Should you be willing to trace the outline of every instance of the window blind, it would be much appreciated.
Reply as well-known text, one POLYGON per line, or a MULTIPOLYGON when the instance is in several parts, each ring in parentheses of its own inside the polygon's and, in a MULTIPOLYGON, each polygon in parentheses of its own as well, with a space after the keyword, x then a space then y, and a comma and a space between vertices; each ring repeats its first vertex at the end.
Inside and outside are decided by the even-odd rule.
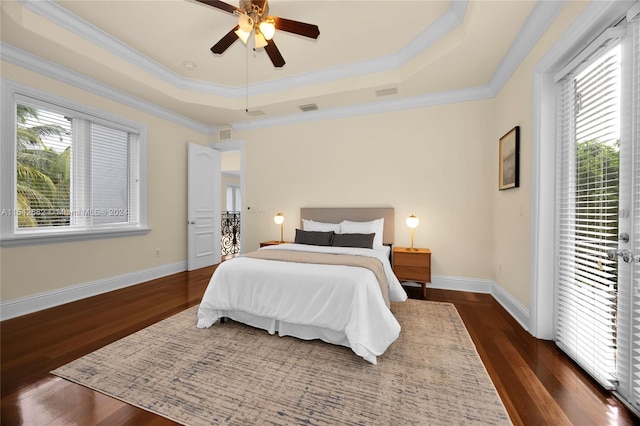
MULTIPOLYGON (((634 230, 633 234, 634 246, 637 252, 640 247, 640 16, 636 16, 632 25, 633 37, 633 62, 632 93, 633 99, 632 106, 633 123, 632 127, 633 131, 632 137, 634 154, 634 162, 633 169, 635 173, 633 187, 633 210, 634 214, 633 223, 634 230)), ((633 343, 631 366, 633 374, 632 403, 640 410, 640 296, 634 293, 632 297, 633 303, 632 339, 633 343)), ((640 262, 636 256, 637 261, 632 264, 633 271, 632 286, 640 283, 640 262)), ((636 13, 638 8, 636 3, 636 13)))
POLYGON ((69 225, 70 217, 70 168, 73 160, 71 150, 71 121, 62 114, 40 108, 27 104, 17 104, 16 168, 17 226, 21 228, 31 228, 69 225))
POLYGON ((600 50, 577 70, 561 79, 558 100, 559 121, 558 130, 558 149, 557 236, 556 301, 555 336, 556 344, 606 388, 614 388, 616 367, 616 338, 617 270, 615 262, 607 260, 606 251, 617 245, 618 184, 619 180, 620 72, 620 45, 615 43, 606 49, 600 50))

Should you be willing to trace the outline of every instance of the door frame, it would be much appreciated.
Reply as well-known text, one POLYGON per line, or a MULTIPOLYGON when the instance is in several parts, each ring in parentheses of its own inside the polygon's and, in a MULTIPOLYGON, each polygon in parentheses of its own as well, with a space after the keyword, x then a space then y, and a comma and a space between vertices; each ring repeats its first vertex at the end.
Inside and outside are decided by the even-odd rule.
MULTIPOLYGON (((246 218, 245 214, 248 210, 245 208, 246 204, 245 202, 246 198, 245 193, 245 159, 244 140, 233 140, 229 141, 225 141, 209 143, 207 146, 220 152, 235 151, 240 151, 240 184, 241 204, 242 208, 240 226, 240 254, 245 253, 246 246, 245 241, 246 218)), ((219 178, 221 180, 221 170, 219 178)))
POLYGON ((529 331, 535 338, 552 340, 554 331, 553 311, 554 307, 555 249, 555 214, 550 216, 549 212, 555 212, 556 152, 556 92, 553 75, 565 65, 569 57, 574 56, 586 45, 627 11, 629 2, 592 2, 567 30, 564 34, 536 65, 533 71, 532 142, 531 179, 531 259, 530 282, 529 331), (591 22, 586 27, 583 22, 591 22))

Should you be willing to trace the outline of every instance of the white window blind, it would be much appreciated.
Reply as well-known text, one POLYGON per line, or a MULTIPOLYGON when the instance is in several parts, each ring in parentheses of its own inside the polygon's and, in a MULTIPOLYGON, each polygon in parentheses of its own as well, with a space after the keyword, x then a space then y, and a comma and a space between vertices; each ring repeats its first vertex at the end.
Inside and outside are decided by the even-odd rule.
POLYGON ((20 229, 29 228, 69 225, 70 215, 70 191, 71 141, 70 120, 61 114, 39 108, 33 105, 23 103, 17 105, 17 140, 16 168, 17 180, 16 191, 17 203, 16 226, 20 229))
MULTIPOLYGON (((632 103, 633 129, 634 162, 633 169, 635 171, 633 187, 633 211, 635 216, 633 220, 634 232, 634 245, 636 249, 640 248, 640 130, 640 16, 636 16, 632 25, 633 33, 633 68, 632 85, 633 99, 632 103)), ((636 407, 640 409, 640 296, 633 294, 633 303, 632 344, 633 348, 631 361, 633 374, 632 393, 632 401, 636 407)), ((640 260, 633 263, 633 285, 640 283, 640 260)), ((639 7, 636 3, 636 12, 639 7)))
POLYGON ((116 229, 136 227, 140 225, 141 212, 140 185, 140 149, 139 132, 124 125, 38 100, 20 96, 16 98, 16 202, 13 228, 15 236, 51 232, 116 229))
POLYGON ((559 92, 558 159, 557 234, 556 303, 555 338, 557 345, 606 388, 614 388, 616 365, 616 320, 617 270, 615 262, 607 260, 606 251, 617 245, 617 225, 619 172, 620 94, 620 45, 615 43, 600 50, 576 71, 561 79, 559 92))

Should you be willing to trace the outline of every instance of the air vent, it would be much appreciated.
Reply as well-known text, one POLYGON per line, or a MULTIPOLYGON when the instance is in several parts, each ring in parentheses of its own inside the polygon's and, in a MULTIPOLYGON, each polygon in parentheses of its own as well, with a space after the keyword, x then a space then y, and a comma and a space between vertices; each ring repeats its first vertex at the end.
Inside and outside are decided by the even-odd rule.
POLYGON ((247 114, 254 117, 259 116, 265 115, 265 112, 261 110, 249 110, 251 111, 247 111, 247 114))
POLYGON ((227 141, 232 139, 232 129, 230 128, 220 128, 222 129, 218 129, 218 140, 221 141, 227 141))
POLYGON ((299 108, 301 111, 306 112, 314 111, 319 109, 317 105, 318 104, 308 104, 306 105, 300 105, 299 108))
POLYGON ((375 91, 377 97, 381 97, 385 96, 394 95, 398 93, 398 89, 395 87, 391 88, 381 89, 375 91))

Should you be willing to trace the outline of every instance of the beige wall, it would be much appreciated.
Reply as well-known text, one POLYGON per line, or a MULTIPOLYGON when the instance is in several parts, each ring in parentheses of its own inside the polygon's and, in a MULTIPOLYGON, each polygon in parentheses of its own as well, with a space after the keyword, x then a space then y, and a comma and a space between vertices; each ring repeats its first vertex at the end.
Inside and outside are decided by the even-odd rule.
MULTIPOLYGON (((241 132, 234 136, 245 141, 245 230, 247 250, 256 249, 260 241, 279 238, 279 230, 272 217, 279 210, 285 214, 285 239, 291 240, 299 223, 299 208, 307 206, 393 206, 396 211, 396 246, 409 245, 410 233, 403 220, 414 213, 422 220, 415 233, 415 245, 433 249, 433 275, 494 280, 527 309, 530 303, 531 186, 532 82, 534 66, 584 8, 585 2, 569 2, 497 96, 493 99, 241 132), (521 188, 498 192, 497 187, 497 140, 515 125, 521 126, 521 188)), ((186 260, 186 234, 183 225, 186 219, 186 141, 206 143, 204 135, 8 64, 2 63, 2 76, 147 124, 149 128, 150 178, 150 221, 153 231, 145 237, 102 240, 87 242, 0 249, 2 301, 186 260), (31 259, 37 259, 42 267, 34 268, 31 259), (155 257, 155 248, 161 249, 161 257, 155 257)))
POLYGON ((520 126, 521 136, 521 151, 520 188, 497 191, 497 163, 492 164, 494 176, 494 189, 492 193, 493 211, 493 275, 496 283, 521 303, 524 307, 529 308, 531 291, 531 243, 532 155, 533 105, 534 101, 533 84, 534 69, 542 58, 587 5, 587 2, 569 2, 556 19, 495 98, 494 135, 488 142, 491 146, 492 156, 498 160, 498 139, 515 126, 520 126))
POLYGON ((188 141, 206 144, 206 136, 194 131, 59 82, 7 63, 2 63, 2 77, 132 120, 147 124, 148 128, 149 172, 149 221, 152 231, 145 236, 96 240, 92 241, 5 248, 0 248, 1 268, 2 301, 23 297, 138 271, 185 261, 186 257, 186 145, 188 141), (156 257, 156 249, 160 249, 160 256, 156 257))
POLYGON ((488 171, 493 158, 485 143, 493 134, 493 102, 488 100, 320 122, 244 132, 239 137, 245 140, 246 183, 246 202, 253 212, 246 214, 246 250, 256 249, 260 241, 279 238, 279 230, 272 217, 281 210, 285 216, 285 239, 292 240, 299 222, 299 208, 309 206, 393 206, 396 212, 396 246, 410 245, 410 233, 405 224, 406 217, 414 213, 422 221, 415 232, 415 246, 432 248, 433 274, 487 279, 492 278, 491 264, 493 172, 488 171))

